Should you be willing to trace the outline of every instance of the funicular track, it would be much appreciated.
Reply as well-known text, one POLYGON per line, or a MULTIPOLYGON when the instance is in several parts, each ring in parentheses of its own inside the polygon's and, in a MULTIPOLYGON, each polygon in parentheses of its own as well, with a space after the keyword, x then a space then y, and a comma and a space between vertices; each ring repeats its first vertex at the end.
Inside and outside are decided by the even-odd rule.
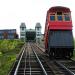
POLYGON ((34 49, 34 47, 28 43, 26 47, 24 47, 21 54, 18 59, 20 60, 16 60, 19 62, 15 63, 15 68, 14 66, 9 75, 54 75, 52 71, 48 66, 47 64, 44 65, 41 63, 45 61, 43 59, 39 59, 40 54, 38 57, 38 55, 34 49), (45 68, 44 69, 44 67, 45 67, 45 68))
MULTIPOLYGON (((9 74, 9 75, 75 75, 74 72, 75 72, 75 66, 73 64, 74 64, 75 62, 73 63, 73 61, 72 62, 69 62, 70 61, 62 62, 63 60, 62 61, 58 61, 58 60, 50 60, 49 57, 36 44, 33 44, 33 43, 28 43, 26 45, 24 45, 24 47, 22 48, 22 50, 19 55, 14 65, 14 66, 9 74), (67 66, 65 66, 66 63, 73 63, 72 65, 74 66, 71 66, 70 64, 67 64, 67 66), (69 65, 70 65, 70 68, 69 65), (64 63, 65 63, 65 64, 64 63), (72 69, 72 70, 71 70, 72 69)), ((64 60, 65 61, 65 60, 64 60)))
MULTIPOLYGON (((54 74, 55 75, 75 75, 75 61, 70 59, 60 59, 62 60, 58 59, 57 60, 55 59, 50 60, 48 55, 44 54, 46 55, 41 57, 46 60, 46 62, 48 65, 52 70, 54 74), (47 56, 47 57, 46 58, 46 56, 47 56)), ((44 53, 44 49, 40 48, 39 46, 35 44, 35 46, 37 49, 38 52, 40 49, 41 52, 39 53, 44 53)))
POLYGON ((67 75, 75 75, 75 61, 70 59, 71 60, 60 60, 56 61, 55 59, 56 66, 57 64, 58 66, 63 68, 63 69, 68 71, 69 74, 67 75))

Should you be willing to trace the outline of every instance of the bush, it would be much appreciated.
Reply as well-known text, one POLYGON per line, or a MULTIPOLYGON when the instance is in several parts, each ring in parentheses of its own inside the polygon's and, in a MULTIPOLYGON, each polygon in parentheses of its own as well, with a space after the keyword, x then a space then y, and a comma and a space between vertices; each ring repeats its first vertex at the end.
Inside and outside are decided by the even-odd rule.
POLYGON ((15 62, 17 55, 21 49, 21 47, 22 47, 24 43, 19 40, 0 40, 0 75, 8 75, 8 73, 13 63, 14 62, 15 62))

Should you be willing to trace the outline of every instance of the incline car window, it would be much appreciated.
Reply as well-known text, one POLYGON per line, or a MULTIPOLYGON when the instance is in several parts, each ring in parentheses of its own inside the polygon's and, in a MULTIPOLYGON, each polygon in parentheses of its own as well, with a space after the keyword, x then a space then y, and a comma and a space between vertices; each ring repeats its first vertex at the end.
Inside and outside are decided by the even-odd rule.
POLYGON ((62 21, 62 12, 57 12, 57 17, 58 21, 62 21))
POLYGON ((64 14, 65 20, 66 21, 70 21, 70 16, 68 14, 64 14))
POLYGON ((58 21, 62 21, 62 15, 58 15, 57 17, 58 21))
POLYGON ((55 21, 55 16, 53 15, 51 15, 50 18, 51 21, 55 21))

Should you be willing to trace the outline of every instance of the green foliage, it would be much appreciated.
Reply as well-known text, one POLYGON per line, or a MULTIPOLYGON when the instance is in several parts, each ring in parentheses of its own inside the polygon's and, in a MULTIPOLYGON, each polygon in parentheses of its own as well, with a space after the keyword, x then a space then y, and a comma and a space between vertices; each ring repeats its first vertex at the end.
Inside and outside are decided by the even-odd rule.
POLYGON ((75 38, 74 41, 74 48, 72 60, 73 58, 75 61, 75 38))
POLYGON ((2 54, 2 52, 0 52, 0 57, 2 54))
POLYGON ((8 73, 13 63, 16 59, 17 55, 21 49, 21 47, 22 47, 24 43, 19 40, 0 40, 0 75, 8 75, 8 73))
POLYGON ((0 52, 5 53, 10 50, 12 50, 16 47, 19 46, 17 45, 23 43, 19 40, 2 40, 4 41, 0 41, 0 52))

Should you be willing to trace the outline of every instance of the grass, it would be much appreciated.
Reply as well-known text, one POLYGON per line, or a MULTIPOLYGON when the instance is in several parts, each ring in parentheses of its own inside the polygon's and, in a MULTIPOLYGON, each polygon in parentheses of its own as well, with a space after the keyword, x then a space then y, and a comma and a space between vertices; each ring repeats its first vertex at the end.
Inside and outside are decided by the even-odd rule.
POLYGON ((73 52, 73 55, 72 59, 75 60, 75 49, 73 52))
POLYGON ((75 39, 74 41, 74 48, 73 55, 72 59, 75 60, 75 39))
POLYGON ((3 54, 0 58, 1 62, 0 67, 0 75, 7 75, 8 74, 12 64, 16 59, 16 54, 10 54, 12 55, 8 54, 3 54))
MULTIPOLYGON (((7 50, 4 51, 2 51, 3 49, 6 49, 6 47, 2 49, 2 47, 0 49, 2 49, 2 50, 0 50, 0 75, 8 75, 9 71, 10 71, 12 65, 15 61, 18 54, 20 52, 22 46, 23 46, 24 43, 21 42, 21 41, 17 40, 17 41, 14 41, 14 40, 12 41, 10 40, 7 41, 9 42, 7 45, 8 47, 9 43, 11 43, 11 45, 10 48, 8 48, 7 50), (11 48, 11 47, 13 47, 11 48)), ((5 41, 4 40, 3 41, 0 41, 0 43, 4 42, 4 43, 7 43, 6 39, 5 41), (6 42, 5 41, 6 41, 6 42)), ((1 46, 2 46, 2 45, 1 46)))

